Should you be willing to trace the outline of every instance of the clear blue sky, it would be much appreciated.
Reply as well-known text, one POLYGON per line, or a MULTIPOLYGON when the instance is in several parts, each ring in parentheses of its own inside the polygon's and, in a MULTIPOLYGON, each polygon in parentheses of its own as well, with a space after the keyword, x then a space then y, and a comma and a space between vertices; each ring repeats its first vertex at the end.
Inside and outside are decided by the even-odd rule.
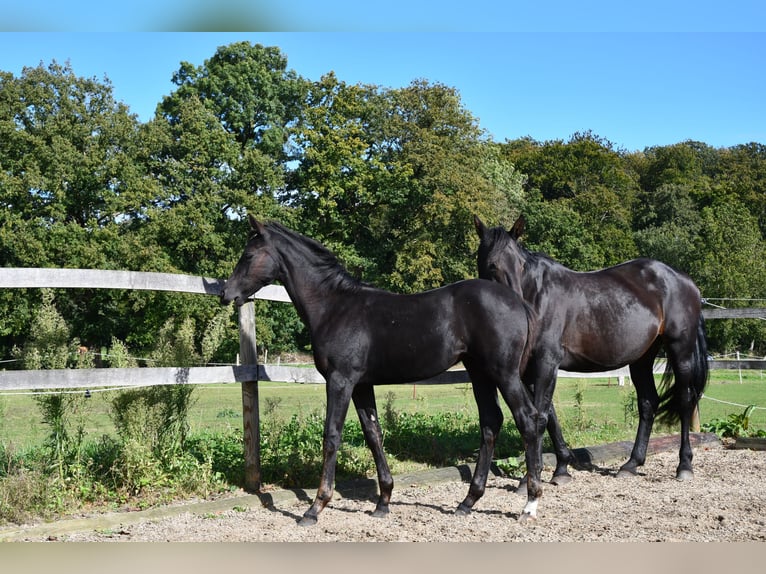
MULTIPOLYGON (((751 32, 764 24, 745 26, 746 20, 736 25, 722 17, 718 26, 707 26, 711 31, 681 32, 630 31, 629 23, 611 32, 568 32, 561 30, 545 32, 376 32, 197 33, 139 32, 0 32, 0 70, 19 75, 24 66, 69 61, 76 75, 111 79, 115 95, 143 120, 149 120, 162 97, 172 91, 171 76, 182 60, 201 65, 221 45, 240 40, 278 46, 288 59, 288 67, 310 80, 330 71, 348 83, 360 82, 400 88, 418 77, 456 87, 465 106, 497 141, 531 135, 536 140, 567 139, 576 131, 590 130, 629 151, 694 139, 717 147, 752 142, 766 143, 766 30, 751 32)), ((705 25, 678 15, 677 28, 704 30, 705 25)), ((697 14, 714 4, 699 0, 697 14)), ((101 16, 110 10, 102 5, 101 16)), ((615 13, 612 22, 622 22, 615 13)))

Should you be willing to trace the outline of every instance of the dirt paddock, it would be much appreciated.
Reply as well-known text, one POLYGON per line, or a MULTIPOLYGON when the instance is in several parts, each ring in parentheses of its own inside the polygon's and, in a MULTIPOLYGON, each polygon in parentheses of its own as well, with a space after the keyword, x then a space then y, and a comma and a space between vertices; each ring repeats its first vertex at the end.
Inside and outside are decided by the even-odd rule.
MULTIPOLYGON (((583 541, 766 541, 766 451, 736 450, 714 445, 695 448, 693 481, 679 482, 674 479, 677 462, 677 449, 652 455, 636 478, 619 480, 614 476, 618 463, 595 471, 573 471, 574 481, 560 488, 546 483, 535 524, 522 526, 517 520, 525 500, 514 492, 519 480, 491 474, 484 498, 479 501, 469 517, 456 516, 452 513, 469 488, 460 476, 439 480, 418 475, 397 478, 389 517, 381 519, 371 517, 375 499, 374 486, 339 490, 314 527, 299 527, 297 521, 313 499, 314 491, 274 491, 260 497, 242 494, 213 502, 189 503, 169 509, 91 517, 0 532, 0 539, 36 541, 95 541, 258 542, 262 541, 319 542, 428 541, 432 542, 583 541)), ((549 480, 552 469, 545 469, 543 480, 549 480)))

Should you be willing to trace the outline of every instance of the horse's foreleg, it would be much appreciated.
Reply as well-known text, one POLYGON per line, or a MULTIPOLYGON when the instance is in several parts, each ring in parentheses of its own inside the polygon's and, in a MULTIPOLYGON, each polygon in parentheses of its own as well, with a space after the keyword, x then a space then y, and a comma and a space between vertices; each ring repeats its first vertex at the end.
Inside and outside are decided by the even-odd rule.
POLYGON ((373 386, 361 385, 356 387, 352 396, 367 444, 371 451, 376 465, 380 494, 373 516, 378 517, 385 517, 389 512, 389 505, 393 488, 393 479, 384 453, 382 444, 383 440, 381 427, 379 423, 373 386))
MULTIPOLYGON (((561 359, 560 353, 553 351, 557 349, 540 350, 528 366, 523 378, 525 383, 533 396, 537 396, 538 389, 545 394, 541 396, 549 396, 546 392, 555 387, 557 372, 561 359)), ((552 442, 556 459, 556 465, 551 482, 557 485, 563 485, 571 481, 572 477, 568 470, 568 466, 576 460, 565 440, 551 399, 548 414, 547 430, 552 442)), ((526 475, 520 483, 517 493, 526 495, 526 484, 527 480, 526 475)))
MULTIPOLYGON (((551 483, 558 486, 562 486, 570 482, 574 479, 568 470, 569 465, 574 463, 575 459, 574 455, 566 443, 554 410, 553 405, 551 405, 551 409, 548 417, 547 430, 553 444, 556 458, 556 467, 551 479, 551 483)), ((527 496, 527 484, 528 478, 526 474, 520 481, 516 491, 519 496, 527 496)))
POLYGON ((353 384, 340 382, 335 377, 329 376, 326 384, 327 400, 326 416, 323 441, 323 463, 320 484, 314 502, 299 521, 300 526, 310 526, 317 524, 318 516, 332 498, 334 491, 334 481, 338 450, 340 445, 343 425, 350 401, 353 384))
POLYGON ((503 415, 497 400, 496 386, 483 379, 479 375, 471 374, 474 394, 478 406, 481 431, 481 442, 477 461, 467 496, 458 506, 455 512, 460 515, 468 515, 474 505, 484 494, 495 446, 496 440, 503 423, 503 415))

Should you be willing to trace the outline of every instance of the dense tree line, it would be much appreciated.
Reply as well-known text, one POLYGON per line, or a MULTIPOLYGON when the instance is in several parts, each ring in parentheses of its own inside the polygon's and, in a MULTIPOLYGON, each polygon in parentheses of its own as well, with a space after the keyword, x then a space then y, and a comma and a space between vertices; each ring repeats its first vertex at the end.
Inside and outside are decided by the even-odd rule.
MULTIPOLYGON (((526 244, 578 270, 591 270, 643 255, 660 259, 690 274, 710 301, 725 306, 746 305, 746 300, 766 298, 764 255, 766 220, 766 146, 755 142, 722 149, 691 141, 626 153, 592 132, 574 134, 568 141, 493 141, 464 106, 455 88, 420 79, 401 89, 346 83, 331 71, 315 82, 296 75, 279 49, 243 42, 221 47, 201 65, 182 62, 172 79, 176 89, 158 104, 154 119, 142 124, 124 103, 115 101, 110 81, 78 77, 69 65, 54 62, 24 69, 18 77, 0 70, 0 264, 5 267, 47 267, 125 269, 227 277, 241 251, 247 231, 245 212, 282 222, 329 245, 355 276, 400 293, 422 290, 475 275, 475 246, 471 215, 508 226, 522 211, 528 219, 526 244)), ((119 339, 137 354, 154 346, 167 321, 193 322, 200 342, 207 327, 226 312, 230 326, 214 360, 232 362, 238 345, 233 311, 220 309, 214 298, 179 294, 64 289, 55 293, 55 304, 81 342, 97 348, 119 339)), ((30 336, 31 318, 42 301, 39 290, 0 290, 0 358, 6 358, 30 336)), ((257 303, 259 344, 273 352, 305 349, 309 343, 290 305, 257 303)), ((766 353, 763 322, 752 320, 709 324, 712 350, 754 349, 766 353)))

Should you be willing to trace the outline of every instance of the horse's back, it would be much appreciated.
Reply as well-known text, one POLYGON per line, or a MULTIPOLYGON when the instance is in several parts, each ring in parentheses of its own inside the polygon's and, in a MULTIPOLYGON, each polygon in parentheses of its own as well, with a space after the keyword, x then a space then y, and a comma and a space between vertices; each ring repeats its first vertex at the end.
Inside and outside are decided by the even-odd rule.
POLYGON ((698 289, 688 276, 657 260, 641 258, 597 271, 565 274, 557 283, 557 289, 550 292, 545 301, 542 316, 548 320, 543 327, 552 336, 559 336, 565 351, 562 367, 571 370, 598 370, 602 368, 614 368, 634 361, 641 357, 658 337, 663 335, 674 337, 687 332, 696 332, 701 303, 698 289), (621 345, 615 346, 614 341, 620 341, 621 345))
POLYGON ((625 298, 626 302, 636 302, 651 306, 693 301, 699 304, 700 300, 699 290, 689 276, 660 261, 647 258, 640 258, 595 271, 583 272, 568 271, 557 276, 555 280, 558 288, 552 291, 556 297, 567 296, 565 300, 576 299, 578 295, 584 295, 586 304, 591 306, 611 305, 615 298, 625 298))
POLYGON ((476 279, 463 281, 421 293, 405 295, 370 289, 360 293, 355 301, 349 300, 324 327, 320 354, 332 354, 335 363, 353 364, 355 369, 365 372, 362 381, 380 383, 408 382, 436 375, 468 356, 485 358, 497 355, 500 361, 508 361, 509 349, 526 345, 527 327, 526 304, 504 285, 476 279))

